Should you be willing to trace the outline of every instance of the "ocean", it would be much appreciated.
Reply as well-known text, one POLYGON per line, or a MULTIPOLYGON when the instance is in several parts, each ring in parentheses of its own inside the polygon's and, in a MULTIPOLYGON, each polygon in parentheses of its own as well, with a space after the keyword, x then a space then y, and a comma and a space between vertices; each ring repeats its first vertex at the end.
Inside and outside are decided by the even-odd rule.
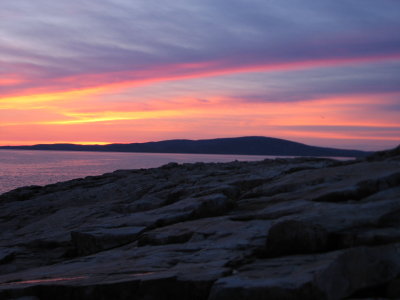
POLYGON ((220 155, 198 154, 171 154, 149 153, 127 153, 105 152, 89 152, 55 151, 19 150, 0 150, 0 194, 22 186, 35 185, 44 185, 87 176, 99 175, 121 169, 129 169, 152 168, 161 166, 170 162, 183 163, 206 162, 228 162, 236 160, 241 161, 253 161, 262 160, 266 158, 276 158, 276 156, 220 155))

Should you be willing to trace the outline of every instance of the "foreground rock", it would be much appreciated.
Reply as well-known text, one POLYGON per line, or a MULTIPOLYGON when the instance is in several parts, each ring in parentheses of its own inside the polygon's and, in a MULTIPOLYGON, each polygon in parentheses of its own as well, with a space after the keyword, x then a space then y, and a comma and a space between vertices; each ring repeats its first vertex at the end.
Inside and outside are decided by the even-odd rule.
POLYGON ((324 159, 281 159, 256 162, 235 162, 222 164, 169 164, 160 168, 143 170, 122 170, 100 176, 91 177, 40 187, 21 188, 0 196, 0 299, 251 299, 328 299, 359 298, 400 298, 400 148, 388 152, 376 154, 363 160, 341 162, 324 159))

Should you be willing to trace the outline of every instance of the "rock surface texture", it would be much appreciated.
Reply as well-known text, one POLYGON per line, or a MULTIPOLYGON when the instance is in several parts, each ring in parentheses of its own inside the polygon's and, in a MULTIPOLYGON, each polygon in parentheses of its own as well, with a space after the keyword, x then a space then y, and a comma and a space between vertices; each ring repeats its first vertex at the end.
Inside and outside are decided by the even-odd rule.
POLYGON ((17 189, 0 196, 0 299, 139 299, 146 300, 169 299, 211 300, 272 299, 325 299, 400 298, 400 147, 390 151, 351 161, 305 158, 268 160, 257 162, 170 164, 155 169, 121 170, 100 176, 88 177, 41 187, 34 186, 17 189))

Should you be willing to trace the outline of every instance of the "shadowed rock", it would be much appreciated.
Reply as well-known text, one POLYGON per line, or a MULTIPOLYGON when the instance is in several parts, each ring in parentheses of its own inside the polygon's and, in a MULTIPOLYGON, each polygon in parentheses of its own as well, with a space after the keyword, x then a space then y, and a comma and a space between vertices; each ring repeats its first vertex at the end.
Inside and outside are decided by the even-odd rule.
POLYGON ((0 248, 0 265, 3 264, 8 263, 12 261, 16 253, 14 249, 2 248, 0 248))
POLYGON ((328 234, 326 230, 320 226, 302 221, 288 220, 277 224, 271 227, 269 231, 266 243, 267 255, 278 256, 296 254, 320 252, 326 249, 328 244, 328 234))
POLYGON ((71 232, 71 241, 78 255, 87 255, 119 246, 129 243, 135 240, 138 236, 146 227, 127 227, 125 228, 109 228, 89 230, 80 232, 76 231, 71 232))
POLYGON ((210 300, 223 300, 233 299, 237 300, 248 299, 341 299, 367 287, 376 286, 393 279, 400 271, 399 244, 387 246, 377 247, 364 247, 332 252, 327 254, 294 256, 265 260, 259 260, 238 269, 237 274, 219 279, 214 285, 211 291, 210 300))

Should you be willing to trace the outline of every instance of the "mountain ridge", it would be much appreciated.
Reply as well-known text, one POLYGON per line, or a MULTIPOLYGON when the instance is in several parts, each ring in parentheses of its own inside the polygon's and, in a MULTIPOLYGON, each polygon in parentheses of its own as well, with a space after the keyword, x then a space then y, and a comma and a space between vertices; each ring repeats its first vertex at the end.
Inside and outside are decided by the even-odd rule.
POLYGON ((373 153, 364 151, 314 146, 288 140, 276 138, 259 136, 246 136, 242 137, 207 139, 194 140, 186 139, 177 139, 147 142, 143 143, 130 143, 126 144, 116 143, 104 145, 92 145, 70 144, 66 143, 58 144, 41 144, 26 146, 0 146, 0 149, 27 150, 44 150, 67 151, 86 151, 109 152, 157 153, 174 153, 197 154, 220 154, 251 155, 266 155, 289 156, 324 156, 347 157, 363 157, 373 153))

